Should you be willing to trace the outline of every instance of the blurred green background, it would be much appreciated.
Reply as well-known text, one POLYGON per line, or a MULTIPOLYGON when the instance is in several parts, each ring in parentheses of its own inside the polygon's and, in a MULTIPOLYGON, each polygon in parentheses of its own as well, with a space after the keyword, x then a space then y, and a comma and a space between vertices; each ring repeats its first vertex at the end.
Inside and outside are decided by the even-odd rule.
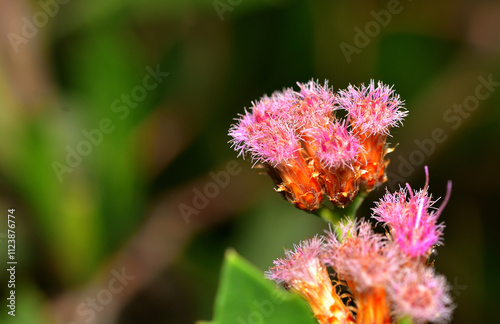
MULTIPOLYGON (((389 186, 392 190, 407 181, 415 188, 424 187, 424 165, 430 165, 430 189, 435 197, 444 196, 447 179, 453 180, 452 198, 441 217, 446 223, 445 245, 438 248, 435 267, 449 279, 457 306, 452 323, 488 323, 497 320, 499 277, 498 240, 499 154, 500 92, 500 3, 496 1, 365 1, 167 0, 41 1, 0 0, 0 189, 1 268, 7 268, 7 209, 16 208, 16 318, 7 315, 9 308, 1 306, 0 323, 192 323, 199 319, 211 320, 220 267, 226 247, 232 247, 264 271, 284 249, 327 228, 322 221, 292 207, 273 192, 272 180, 254 170, 229 147, 227 131, 234 118, 260 96, 312 79, 328 79, 335 89, 376 79, 395 86, 410 111, 404 127, 392 130, 391 144, 399 146, 390 156, 389 186), (235 172, 223 186, 214 185, 213 174, 221 179, 228 168, 235 172), (198 197, 206 189, 211 199, 198 197), (490 85, 476 89, 490 78, 490 85), (471 111, 457 106, 466 103, 471 111)), ((374 201, 385 192, 382 187, 369 195, 359 214, 368 217, 374 201)), ((0 271, 2 305, 6 304, 8 271, 0 271)))

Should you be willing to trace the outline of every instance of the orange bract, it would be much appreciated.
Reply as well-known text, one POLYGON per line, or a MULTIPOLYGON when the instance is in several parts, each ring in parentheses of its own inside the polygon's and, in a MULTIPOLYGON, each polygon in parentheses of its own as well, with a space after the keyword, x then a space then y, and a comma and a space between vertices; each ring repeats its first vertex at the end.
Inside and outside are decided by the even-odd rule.
POLYGON ((364 150, 359 154, 358 161, 360 165, 360 181, 364 191, 368 192, 386 181, 385 170, 390 161, 385 159, 385 155, 391 151, 386 148, 386 143, 387 135, 383 134, 375 134, 371 135, 364 133, 359 135, 361 144, 364 150))

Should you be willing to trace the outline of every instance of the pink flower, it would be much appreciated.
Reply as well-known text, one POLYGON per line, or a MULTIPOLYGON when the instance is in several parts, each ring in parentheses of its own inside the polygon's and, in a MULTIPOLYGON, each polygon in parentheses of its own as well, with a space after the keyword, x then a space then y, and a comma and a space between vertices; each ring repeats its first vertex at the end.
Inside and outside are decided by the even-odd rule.
POLYGON ((299 245, 295 245, 293 250, 286 250, 285 253, 286 258, 274 261, 275 266, 269 270, 266 274, 268 278, 275 281, 279 284, 284 283, 293 287, 297 282, 316 283, 318 276, 318 270, 321 270, 322 266, 320 259, 322 252, 323 243, 321 238, 316 237, 303 242, 299 245))
POLYGON ((454 307, 449 292, 450 288, 444 276, 435 274, 432 268, 419 266, 418 269, 406 268, 399 272, 393 279, 387 290, 391 300, 394 314, 399 318, 407 316, 411 317, 415 324, 430 322, 437 323, 444 323, 449 322, 454 307))
POLYGON ((249 153, 255 163, 265 163, 270 166, 268 172, 278 186, 276 190, 282 192, 291 203, 298 208, 309 211, 314 211, 318 209, 323 199, 323 194, 318 180, 313 171, 304 158, 301 145, 296 129, 278 118, 270 117, 261 122, 256 122, 255 117, 248 113, 240 119, 240 123, 232 127, 230 131, 234 148, 240 151, 240 156, 249 153))
POLYGON ((361 149, 359 141, 347 128, 346 122, 331 121, 324 125, 319 125, 304 130, 304 134, 311 139, 309 145, 313 147, 315 157, 320 161, 324 168, 331 169, 339 168, 344 166, 347 167, 352 168, 361 149))
POLYGON ((275 266, 271 268, 266 273, 267 278, 284 285, 300 294, 308 303, 319 322, 327 324, 342 323, 354 323, 353 316, 336 293, 322 259, 323 249, 323 240, 317 237, 315 237, 307 241, 303 242, 292 251, 285 251, 286 258, 274 261, 275 266))
POLYGON ((402 123, 403 118, 406 117, 407 113, 403 106, 403 102, 390 86, 385 85, 379 81, 376 87, 373 79, 366 87, 363 83, 359 88, 349 85, 347 89, 339 91, 339 98, 336 104, 347 111, 354 129, 366 134, 384 134, 389 135, 389 127, 395 127, 402 123))
POLYGON ((389 227, 392 239, 397 243, 403 252, 412 257, 427 256, 433 246, 442 243, 442 236, 445 224, 437 223, 438 218, 446 204, 449 198, 451 190, 451 182, 448 183, 448 191, 445 200, 439 209, 435 210, 431 209, 435 201, 432 200, 432 196, 428 194, 428 172, 426 167, 427 182, 423 190, 417 191, 413 191, 407 183, 407 189, 402 189, 392 194, 387 192, 382 199, 378 202, 373 210, 374 214, 372 217, 378 221, 384 223, 389 227))
POLYGON ((269 98, 266 94, 258 102, 252 102, 252 113, 257 123, 265 122, 270 119, 280 119, 283 123, 291 125, 296 122, 291 111, 299 102, 300 98, 297 93, 290 88, 286 88, 281 92, 276 90, 269 98))
POLYGON ((329 115, 334 108, 334 106, 336 97, 332 90, 328 85, 328 80, 325 80, 323 87, 320 85, 318 81, 311 80, 306 83, 297 83, 301 90, 299 96, 310 106, 320 108, 318 109, 324 111, 329 115))
POLYGON ((322 87, 312 81, 302 87, 302 95, 290 89, 285 89, 281 92, 276 92, 270 96, 265 96, 253 104, 251 112, 247 112, 238 119, 236 124, 230 128, 229 135, 233 138, 230 142, 239 155, 250 155, 255 164, 260 163, 270 167, 267 170, 277 185, 276 190, 282 193, 286 199, 298 208, 311 212, 318 209, 323 199, 323 193, 317 173, 309 162, 309 157, 303 147, 304 141, 302 131, 307 124, 328 119, 333 109, 333 94, 327 86, 322 87))
POLYGON ((353 292, 362 292, 370 288, 379 287, 383 288, 391 277, 399 268, 404 261, 396 247, 387 240, 385 236, 374 233, 369 222, 364 221, 356 222, 349 220, 339 225, 341 234, 339 239, 332 231, 327 232, 325 260, 326 264, 332 266, 342 279, 353 283, 350 287, 353 292))
POLYGON ((327 124, 314 126, 303 131, 303 137, 310 139, 304 146, 313 158, 314 168, 319 174, 323 184, 323 188, 325 193, 332 203, 337 206, 345 206, 352 202, 358 193, 359 183, 359 168, 357 162, 357 157, 362 149, 357 138, 348 129, 345 122, 331 121, 327 124))
POLYGON ((240 119, 240 123, 235 125, 231 128, 229 133, 233 138, 232 143, 235 150, 239 151, 239 155, 245 155, 245 153, 249 153, 253 161, 263 163, 267 163, 273 166, 287 162, 297 157, 301 148, 298 136, 293 128, 279 119, 270 118, 263 122, 256 122, 256 117, 247 113, 240 119))
POLYGON ((311 80, 307 83, 297 83, 301 90, 297 94, 302 100, 302 104, 295 106, 294 114, 300 117, 302 126, 306 127, 311 125, 328 123, 333 117, 333 112, 338 109, 335 105, 336 96, 328 85, 328 81, 326 79, 323 86, 320 85, 318 81, 311 80))
POLYGON ((390 127, 394 127, 399 125, 407 114, 399 97, 392 88, 379 81, 376 88, 373 80, 371 80, 368 86, 362 85, 359 88, 349 85, 347 89, 339 91, 339 96, 335 105, 348 111, 348 118, 364 149, 358 157, 361 173, 360 184, 363 191, 368 192, 386 181, 385 169, 389 161, 385 159, 385 155, 391 151, 386 145, 386 141, 390 127))
POLYGON ((339 238, 332 232, 326 232, 328 236, 325 251, 325 262, 335 270, 341 280, 345 280, 347 285, 352 293, 357 307, 357 323, 390 323, 390 306, 386 294, 386 286, 405 261, 397 247, 382 236, 373 232, 369 223, 362 221, 358 223, 350 220, 341 224, 339 238))

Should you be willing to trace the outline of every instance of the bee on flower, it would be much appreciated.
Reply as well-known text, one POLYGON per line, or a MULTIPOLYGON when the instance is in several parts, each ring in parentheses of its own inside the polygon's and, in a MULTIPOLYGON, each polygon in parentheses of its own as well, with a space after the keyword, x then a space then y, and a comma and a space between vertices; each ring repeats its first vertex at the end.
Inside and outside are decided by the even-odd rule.
POLYGON ((315 237, 311 239, 303 242, 292 251, 285 251, 286 258, 274 261, 274 266, 265 274, 268 278, 277 282, 285 285, 306 299, 319 323, 339 324, 342 323, 355 323, 353 316, 336 292, 333 286, 325 265, 323 260, 324 247, 322 238, 315 237))
POLYGON ((278 259, 266 274, 268 278, 279 284, 285 284, 307 300, 319 324, 343 323, 372 324, 386 324, 395 323, 404 318, 409 318, 415 323, 445 323, 449 321, 454 307, 450 294, 450 286, 442 275, 437 274, 432 266, 427 262, 421 262, 421 257, 427 257, 430 247, 441 240, 443 225, 436 222, 443 207, 436 212, 429 212, 428 208, 432 203, 427 181, 424 190, 412 192, 407 198, 407 192, 387 193, 374 210, 374 218, 390 229, 390 236, 376 233, 368 221, 347 219, 336 226, 336 230, 329 229, 323 237, 315 237, 296 246, 294 251, 286 251, 286 259, 278 259), (331 277, 334 281, 335 286, 344 285, 350 294, 355 305, 348 305, 344 296, 340 297, 333 288, 331 277), (396 222, 412 226, 404 232, 394 232, 396 222), (333 270, 333 276, 329 276, 327 272, 329 268, 333 270), (426 230, 418 231, 418 226, 422 226, 426 230), (410 231, 416 231, 415 237, 411 236, 410 231))

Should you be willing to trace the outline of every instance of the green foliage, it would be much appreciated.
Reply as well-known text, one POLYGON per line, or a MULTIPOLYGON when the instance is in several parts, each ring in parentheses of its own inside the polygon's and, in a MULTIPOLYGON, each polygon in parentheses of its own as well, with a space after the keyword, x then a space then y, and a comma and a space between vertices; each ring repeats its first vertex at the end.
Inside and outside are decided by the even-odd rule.
POLYGON ((316 323, 312 313, 303 299, 299 296, 285 291, 280 288, 276 288, 275 284, 265 279, 261 272, 241 257, 233 250, 227 250, 223 267, 214 312, 214 319, 210 324, 227 324, 256 322, 261 323, 295 323, 312 324, 316 323))

